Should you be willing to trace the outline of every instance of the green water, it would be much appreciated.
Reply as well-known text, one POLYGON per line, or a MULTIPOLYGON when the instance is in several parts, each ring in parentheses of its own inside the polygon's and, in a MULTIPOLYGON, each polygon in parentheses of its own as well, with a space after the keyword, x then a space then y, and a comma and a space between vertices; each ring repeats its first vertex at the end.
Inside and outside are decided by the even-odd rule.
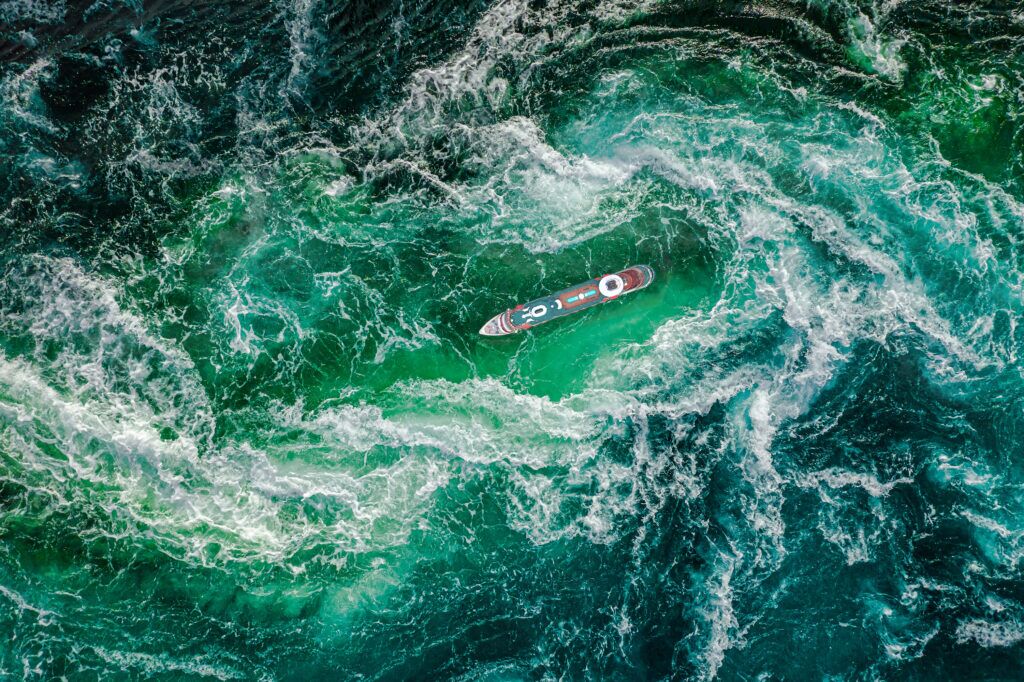
POLYGON ((1024 674, 1024 327, 1024 11, 1015 4, 830 0, 751 2, 416 2, 137 3, 8 1, 0 2, 0 626, 0 677, 18 679, 1020 679, 1024 674), (480 324, 509 306, 637 262, 657 272, 653 286, 621 301, 508 338, 481 338, 480 324))

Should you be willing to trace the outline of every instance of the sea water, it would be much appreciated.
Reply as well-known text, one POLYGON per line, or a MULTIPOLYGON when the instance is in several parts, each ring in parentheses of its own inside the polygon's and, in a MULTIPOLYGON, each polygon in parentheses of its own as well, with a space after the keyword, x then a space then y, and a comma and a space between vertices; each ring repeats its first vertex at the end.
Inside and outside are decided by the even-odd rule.
POLYGON ((0 2, 0 634, 0 676, 15 679, 699 679, 1019 679, 1024 673, 1024 327, 1024 12, 1014 3, 867 0, 386 2, 158 3, 0 2), (480 324, 507 307, 637 262, 657 271, 653 286, 629 298, 510 338, 481 338, 480 324))

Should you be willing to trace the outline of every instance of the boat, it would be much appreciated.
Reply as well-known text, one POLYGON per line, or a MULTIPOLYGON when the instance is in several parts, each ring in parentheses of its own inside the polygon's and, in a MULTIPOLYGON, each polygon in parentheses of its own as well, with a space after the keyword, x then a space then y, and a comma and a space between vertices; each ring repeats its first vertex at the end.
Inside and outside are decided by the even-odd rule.
POLYGON ((654 279, 654 272, 648 265, 634 265, 616 273, 603 275, 507 310, 490 319, 480 330, 480 334, 487 336, 502 336, 517 333, 558 318, 573 314, 592 307, 618 299, 622 296, 647 287, 654 279))

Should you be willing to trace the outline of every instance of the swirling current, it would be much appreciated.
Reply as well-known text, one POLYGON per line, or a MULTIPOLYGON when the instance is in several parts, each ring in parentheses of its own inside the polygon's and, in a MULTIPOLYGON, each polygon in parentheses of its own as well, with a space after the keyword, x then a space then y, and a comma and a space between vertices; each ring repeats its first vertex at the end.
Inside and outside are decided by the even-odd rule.
POLYGON ((915 0, 383 0, 273 0, 0 0, 0 676, 9 679, 363 679, 1010 680, 1024 677, 1024 103, 1024 9, 1014 2, 915 0), (638 262, 658 272, 653 286, 624 300, 508 338, 481 338, 480 324, 509 306, 638 262))

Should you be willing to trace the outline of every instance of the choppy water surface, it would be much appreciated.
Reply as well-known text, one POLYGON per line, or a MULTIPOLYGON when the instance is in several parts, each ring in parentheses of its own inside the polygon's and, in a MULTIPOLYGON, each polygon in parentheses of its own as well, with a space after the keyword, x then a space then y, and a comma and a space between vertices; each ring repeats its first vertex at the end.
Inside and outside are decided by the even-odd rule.
POLYGON ((1024 673, 1024 207, 1024 12, 1016 3, 817 0, 754 2, 332 2, 229 3, 0 1, 0 270, 0 676, 13 678, 418 679, 1019 679, 1024 673), (656 284, 627 300, 507 339, 480 338, 479 325, 508 305, 635 262, 654 266, 656 284))

